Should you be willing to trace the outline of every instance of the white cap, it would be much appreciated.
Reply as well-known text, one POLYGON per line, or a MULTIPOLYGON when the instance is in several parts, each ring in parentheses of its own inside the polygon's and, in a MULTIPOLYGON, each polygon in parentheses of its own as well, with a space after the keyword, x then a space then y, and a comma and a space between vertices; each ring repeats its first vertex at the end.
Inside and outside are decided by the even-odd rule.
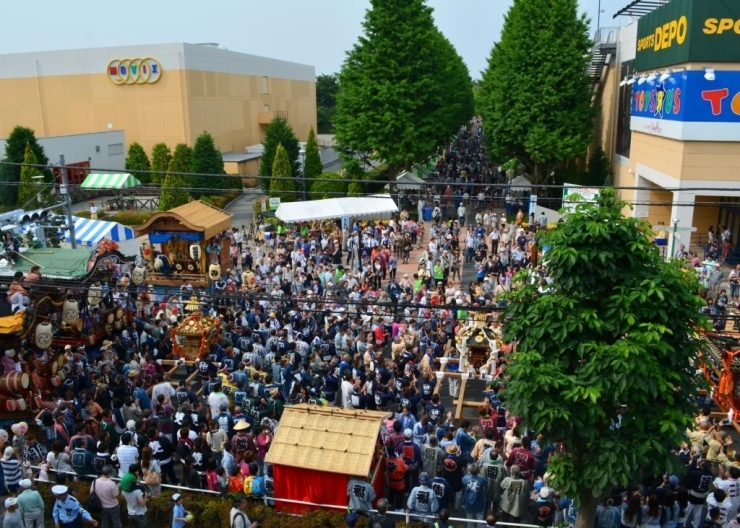
POLYGON ((32 482, 31 480, 26 478, 27 479, 22 479, 19 483, 20 486, 27 489, 32 487, 32 482))
POLYGON ((172 500, 176 502, 177 501, 182 497, 181 494, 177 493, 174 493, 172 496, 172 500))
POLYGON ((133 420, 129 420, 126 424, 127 429, 130 430, 135 430, 136 428, 136 422, 133 420))
POLYGON ((12 497, 5 499, 5 507, 6 509, 11 507, 12 506, 17 505, 17 499, 12 497))
POLYGON ((68 491, 68 487, 63 485, 54 485, 51 490, 53 495, 57 496, 66 494, 68 491))

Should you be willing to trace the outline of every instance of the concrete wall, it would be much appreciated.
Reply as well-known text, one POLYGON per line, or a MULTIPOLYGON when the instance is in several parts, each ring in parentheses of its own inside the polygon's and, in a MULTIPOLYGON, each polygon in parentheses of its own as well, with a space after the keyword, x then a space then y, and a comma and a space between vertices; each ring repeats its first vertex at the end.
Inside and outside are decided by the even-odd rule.
POLYGON ((238 151, 263 140, 264 117, 259 112, 283 112, 300 138, 306 140, 310 126, 316 127, 315 68, 309 66, 233 52, 214 47, 178 43, 163 45, 139 46, 0 55, 0 136, 7 135, 14 126, 21 125, 34 129, 38 137, 58 136, 103 131, 110 125, 117 130, 125 130, 127 142, 140 142, 148 152, 156 142, 164 142, 172 147, 181 142, 192 145, 198 135, 205 130, 211 133, 221 151, 238 151), (115 85, 109 77, 107 68, 111 60, 127 58, 153 58, 161 64, 161 78, 154 84, 115 85))
MULTIPOLYGON (((94 169, 102 169, 118 171, 123 171, 125 164, 125 133, 121 130, 112 130, 112 131, 38 138, 38 142, 43 148, 50 163, 55 164, 59 162, 59 156, 63 154, 67 163, 90 161, 90 167, 94 169)), ((4 155, 6 141, 0 138, 0 156, 4 155)))

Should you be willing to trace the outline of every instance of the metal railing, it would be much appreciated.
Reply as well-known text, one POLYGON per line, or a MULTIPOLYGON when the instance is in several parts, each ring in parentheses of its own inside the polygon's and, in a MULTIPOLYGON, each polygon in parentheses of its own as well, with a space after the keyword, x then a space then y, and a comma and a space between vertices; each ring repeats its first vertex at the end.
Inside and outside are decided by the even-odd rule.
MULTIPOLYGON (((347 511, 348 505, 338 505, 318 503, 273 497, 264 496, 253 498, 260 500, 267 506, 271 506, 271 503, 282 503, 307 506, 313 508, 319 508, 336 510, 341 511, 347 511)), ((167 484, 161 483, 158 487, 170 489, 180 492, 184 491, 203 494, 221 496, 220 492, 197 488, 192 488, 179 485, 167 484)), ((430 519, 434 516, 426 516, 403 511, 398 511, 388 510, 386 515, 404 518, 403 519, 407 525, 422 518, 430 519)), ((452 523, 469 523, 482 526, 486 526, 486 521, 473 519, 451 517, 447 520, 452 523)), ((506 526, 524 528, 538 528, 537 525, 522 523, 515 523, 503 521, 497 521, 495 526, 506 526)), ((81 475, 69 473, 69 478, 97 479, 101 475, 81 475)), ((34 483, 41 483, 51 486, 55 485, 55 482, 48 481, 34 480, 34 483)), ((111 476, 110 479, 114 481, 120 481, 121 477, 111 476)), ((376 509, 361 513, 378 513, 376 509)), ((40 470, 39 466, 31 466, 31 469, 40 470)), ((147 485, 142 479, 138 484, 147 485)), ((275 512, 295 516, 299 514, 289 514, 281 512, 275 512)))
POLYGON ((617 43, 620 29, 617 27, 601 27, 595 32, 594 39, 594 46, 598 48, 598 47, 602 46, 609 47, 615 47, 617 43))

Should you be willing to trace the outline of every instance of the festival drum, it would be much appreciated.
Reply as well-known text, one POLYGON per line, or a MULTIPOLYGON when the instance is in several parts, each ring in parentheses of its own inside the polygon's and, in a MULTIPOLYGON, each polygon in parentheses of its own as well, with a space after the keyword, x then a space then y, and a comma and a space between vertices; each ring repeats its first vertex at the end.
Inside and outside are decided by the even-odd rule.
POLYGON ((79 317, 79 306, 77 300, 66 300, 63 305, 62 318, 63 322, 70 325, 74 323, 79 317))
POLYGON ((52 325, 48 322, 43 323, 39 323, 36 327, 35 332, 35 343, 38 348, 42 350, 48 349, 52 345, 53 332, 52 325))
POLYGON ((62 382, 62 378, 60 376, 56 375, 55 375, 51 377, 51 383, 54 387, 58 387, 60 386, 62 382))
POLYGON ((18 398, 16 401, 16 410, 20 411, 22 412, 27 410, 27 403, 25 399, 23 398, 18 398))
POLYGON ((6 374, 0 377, 0 390, 12 392, 18 392, 29 388, 29 378, 28 374, 21 372, 13 372, 15 373, 6 374))
POLYGON ((11 398, 6 399, 3 397, 4 398, 0 398, 0 405, 2 405, 7 411, 14 412, 16 409, 16 400, 11 398))

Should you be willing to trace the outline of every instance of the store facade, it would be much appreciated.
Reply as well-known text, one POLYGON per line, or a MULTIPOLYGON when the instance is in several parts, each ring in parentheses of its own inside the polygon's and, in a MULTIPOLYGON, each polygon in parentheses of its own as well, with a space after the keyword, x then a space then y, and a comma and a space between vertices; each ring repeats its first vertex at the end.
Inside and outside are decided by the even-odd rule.
POLYGON ((673 0, 621 29, 616 54, 604 80, 601 103, 603 115, 600 139, 605 150, 612 154, 614 179, 622 198, 634 206, 625 213, 648 220, 655 228, 678 234, 670 247, 703 248, 710 226, 727 225, 733 234, 732 246, 737 246, 740 224, 737 201, 740 197, 740 3, 711 0, 673 0))

